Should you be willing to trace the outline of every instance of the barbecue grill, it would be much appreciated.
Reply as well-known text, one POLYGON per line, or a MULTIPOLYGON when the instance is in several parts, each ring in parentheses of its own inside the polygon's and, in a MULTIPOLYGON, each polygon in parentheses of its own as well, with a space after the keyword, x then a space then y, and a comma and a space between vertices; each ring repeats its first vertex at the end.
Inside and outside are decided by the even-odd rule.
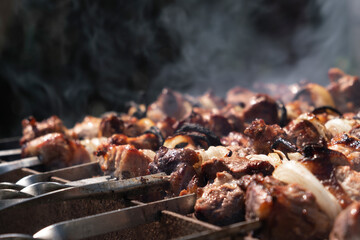
POLYGON ((30 168, 24 167, 16 163, 20 156, 18 138, 0 140, 0 155, 2 160, 0 167, 0 239, 31 239, 35 238, 46 239, 166 239, 174 238, 185 239, 207 239, 232 238, 241 239, 250 231, 259 227, 260 223, 256 221, 241 222, 224 227, 219 227, 196 219, 193 215, 196 198, 195 194, 176 197, 169 195, 168 175, 161 173, 124 180, 120 180, 103 175, 97 163, 88 163, 46 172, 42 170, 41 164, 30 168))

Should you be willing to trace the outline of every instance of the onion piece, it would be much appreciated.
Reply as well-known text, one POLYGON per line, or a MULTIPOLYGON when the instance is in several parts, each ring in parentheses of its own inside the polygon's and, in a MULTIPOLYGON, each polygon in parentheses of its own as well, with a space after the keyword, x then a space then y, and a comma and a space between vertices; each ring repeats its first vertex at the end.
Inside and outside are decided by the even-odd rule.
POLYGON ((329 134, 326 128, 325 127, 314 114, 304 113, 299 116, 297 120, 306 120, 310 122, 317 130, 317 131, 324 139, 328 140, 329 138, 329 134))
POLYGON ((295 161, 284 161, 281 165, 277 167, 273 173, 273 177, 279 180, 289 184, 296 183, 301 187, 313 193, 316 198, 316 201, 319 206, 331 219, 335 219, 341 210, 341 208, 335 197, 327 190, 325 188, 317 178, 304 166, 300 163, 295 161))
POLYGON ((269 162, 272 165, 276 168, 277 167, 282 164, 282 160, 278 154, 276 153, 269 153, 268 155, 260 154, 253 154, 246 156, 247 159, 252 160, 260 160, 269 162))
POLYGON ((163 145, 164 146, 168 148, 185 148, 196 149, 195 143, 191 137, 186 135, 175 135, 177 136, 173 136, 166 139, 163 145))
POLYGON ((325 123, 325 127, 332 135, 333 136, 344 133, 350 132, 350 131, 355 123, 356 123, 355 121, 351 121, 346 119, 342 119, 336 118, 330 120, 325 123))
POLYGON ((195 150, 201 160, 202 164, 203 163, 212 159, 213 158, 222 158, 227 157, 230 151, 228 148, 221 146, 211 146, 206 150, 201 149, 199 150, 195 150))

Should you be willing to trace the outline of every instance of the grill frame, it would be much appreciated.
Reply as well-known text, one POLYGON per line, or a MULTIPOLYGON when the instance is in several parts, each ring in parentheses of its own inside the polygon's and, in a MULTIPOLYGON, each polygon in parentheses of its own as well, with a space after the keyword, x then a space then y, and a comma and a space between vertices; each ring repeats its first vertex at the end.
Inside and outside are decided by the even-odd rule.
MULTIPOLYGON (((30 238, 34 234, 38 231, 50 225, 69 220, 92 216, 103 213, 120 209, 125 210, 134 206, 146 206, 157 201, 169 201, 175 198, 167 194, 169 188, 168 184, 153 185, 145 183, 139 192, 132 189, 126 189, 120 192, 113 191, 96 194, 83 197, 77 197, 70 199, 52 198, 39 201, 43 196, 27 198, 28 199, 17 199, 11 206, 0 209, 0 239, 11 237, 10 233, 16 233, 13 237, 22 236, 17 234, 24 234, 30 238), (17 202, 22 200, 25 202, 17 202)), ((134 221, 134 226, 121 230, 92 237, 85 239, 112 239, 116 238, 137 239, 167 239, 171 238, 188 239, 202 239, 211 237, 238 236, 241 240, 243 235, 238 235, 245 230, 247 232, 259 227, 259 224, 245 222, 239 223, 245 226, 235 228, 230 226, 224 227, 219 227, 195 218, 193 212, 185 214, 181 214, 173 211, 161 210, 158 220, 143 224, 138 224, 134 221)), ((63 170, 68 168, 61 169, 49 172, 42 172, 37 168, 22 168, 0 175, 0 182, 7 182, 14 183, 22 178, 26 176, 37 174, 47 174, 49 182, 65 183, 76 180, 81 180, 85 176, 67 177, 63 170)), ((19 147, 18 142, 19 138, 10 138, 8 139, 0 139, 0 151, 17 148, 19 147)), ((50 196, 63 190, 57 190, 46 194, 50 196)), ((5 158, 0 161, 7 162, 12 160, 13 155, 11 158, 5 158)), ((0 201, 11 202, 13 199, 0 200, 0 201)), ((76 169, 81 167, 81 165, 70 167, 76 169)))

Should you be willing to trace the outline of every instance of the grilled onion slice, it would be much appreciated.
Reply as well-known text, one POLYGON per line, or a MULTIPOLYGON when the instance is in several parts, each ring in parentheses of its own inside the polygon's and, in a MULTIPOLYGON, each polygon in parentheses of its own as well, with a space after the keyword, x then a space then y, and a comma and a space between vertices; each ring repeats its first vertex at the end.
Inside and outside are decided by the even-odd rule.
POLYGON ((335 219, 335 218, 341 210, 341 208, 335 197, 327 190, 325 188, 317 178, 304 166, 300 163, 295 161, 284 161, 281 165, 277 167, 273 173, 273 176, 278 179, 289 184, 295 183, 307 190, 313 193, 319 206, 331 219, 335 219))

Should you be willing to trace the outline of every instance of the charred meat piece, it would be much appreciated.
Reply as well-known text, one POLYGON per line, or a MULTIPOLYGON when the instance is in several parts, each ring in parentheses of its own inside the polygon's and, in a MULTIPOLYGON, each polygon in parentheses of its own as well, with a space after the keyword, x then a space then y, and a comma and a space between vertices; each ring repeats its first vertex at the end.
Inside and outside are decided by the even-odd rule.
POLYGON ((179 127, 176 131, 175 134, 182 134, 187 135, 193 138, 194 142, 201 141, 206 141, 209 147, 210 146, 216 146, 221 145, 220 139, 209 129, 205 127, 198 124, 185 123, 179 127))
POLYGON ((352 200, 356 201, 360 201, 360 172, 355 171, 351 170, 349 166, 337 166, 335 170, 335 174, 334 174, 337 181, 340 185, 341 187, 351 199, 352 200))
POLYGON ((328 87, 329 92, 333 96, 336 105, 341 112, 345 112, 358 111, 360 107, 360 99, 358 95, 360 88, 360 81, 358 77, 345 74, 344 72, 337 68, 333 68, 329 70, 329 78, 331 82, 328 87))
POLYGON ((300 100, 301 103, 305 103, 314 108, 325 106, 335 107, 335 105, 332 97, 328 90, 322 86, 314 83, 309 83, 306 85, 296 93, 293 100, 300 100))
POLYGON ((152 103, 147 110, 147 117, 156 122, 164 119, 167 117, 172 117, 176 119, 176 120, 180 120, 184 119, 191 114, 192 108, 191 104, 187 101, 184 98, 180 93, 165 88, 162 92, 158 98, 156 102, 152 103))
POLYGON ((182 190, 187 189, 188 185, 194 176, 196 176, 196 172, 194 166, 196 164, 199 162, 199 158, 197 154, 194 150, 181 148, 177 149, 169 149, 165 147, 161 147, 157 153, 155 158, 153 162, 149 164, 150 173, 164 172, 170 176, 170 183, 171 189, 174 194, 178 195, 182 190))
POLYGON ((357 171, 360 171, 360 140, 355 137, 347 135, 349 134, 344 134, 339 136, 338 136, 331 139, 331 141, 328 146, 329 149, 340 152, 346 156, 351 168, 357 171))
POLYGON ((124 121, 124 127, 123 134, 124 134, 129 137, 135 137, 139 136, 147 131, 152 127, 156 125, 155 124, 151 119, 147 118, 138 119, 134 117, 129 118, 124 116, 122 116, 122 120, 124 121))
POLYGON ((360 203, 358 202, 354 202, 340 213, 335 220, 333 228, 330 235, 330 240, 355 240, 359 239, 360 233, 360 203))
POLYGON ((198 100, 202 108, 209 109, 216 109, 224 107, 226 104, 224 100, 216 96, 213 91, 209 91, 207 92, 198 98, 198 100))
POLYGON ((191 166, 195 165, 199 160, 199 158, 195 151, 191 149, 186 149, 182 148, 176 149, 169 149, 165 147, 160 147, 159 151, 158 151, 154 160, 150 165, 150 173, 164 172, 169 175, 176 170, 178 165, 181 163, 185 163, 191 166))
POLYGON ((210 117, 208 124, 209 128, 216 136, 220 138, 229 134, 233 129, 232 125, 229 122, 225 117, 218 114, 212 114, 210 117))
POLYGON ((177 121, 173 118, 168 117, 156 123, 157 128, 160 130, 161 134, 163 137, 165 139, 170 136, 174 134, 175 130, 175 125, 177 121))
POLYGON ((350 197, 342 187, 339 181, 336 177, 336 167, 341 166, 345 166, 349 165, 348 161, 344 154, 340 152, 334 151, 325 147, 307 146, 304 151, 305 157, 299 160, 323 185, 337 200, 339 204, 343 207, 345 207, 351 203, 352 201, 350 197))
POLYGON ((262 228, 255 232, 255 237, 262 239, 323 239, 327 237, 331 229, 332 223, 328 216, 322 212, 316 202, 314 195, 310 192, 306 191, 294 184, 287 185, 271 177, 259 177, 250 183, 246 191, 245 201, 246 209, 246 219, 249 220, 259 218, 263 223, 262 228))
POLYGON ((63 134, 59 133, 50 133, 30 141, 22 147, 22 157, 39 156, 49 168, 54 168, 65 167, 86 162, 90 162, 90 155, 82 145, 73 140, 66 138, 63 134))
POLYGON ((221 140, 222 145, 227 146, 235 146, 250 147, 251 143, 251 142, 250 138, 243 134, 239 132, 231 132, 226 136, 222 137, 221 140))
MULTIPOLYGON (((176 195, 176 196, 180 194, 181 191, 186 189, 191 188, 189 185, 192 179, 193 180, 197 176, 196 172, 193 166, 182 162, 177 165, 175 171, 172 172, 170 176, 170 189, 172 193, 176 195)), ((193 188, 197 188, 197 186, 192 186, 192 189, 193 188)))
POLYGON ((129 144, 134 146, 135 148, 140 149, 144 149, 157 150, 160 146, 158 137, 155 135, 151 133, 147 133, 137 137, 127 137, 126 135, 122 134, 116 134, 112 135, 109 139, 109 143, 111 144, 118 145, 124 145, 129 144))
POLYGON ((221 226, 228 225, 236 222, 243 221, 245 212, 244 197, 245 193, 238 185, 236 180, 227 172, 218 172, 215 181, 211 184, 205 185, 207 186, 197 191, 200 193, 195 205, 195 215, 198 219, 202 220, 221 226))
POLYGON ((87 139, 94 138, 98 136, 100 124, 102 120, 100 119, 102 118, 98 118, 90 116, 86 116, 82 122, 78 123, 71 129, 70 130, 71 134, 75 135, 76 136, 80 139, 87 139))
POLYGON ((99 128, 99 131, 98 136, 101 137, 110 137, 114 134, 118 133, 122 133, 124 130, 124 123, 121 119, 121 118, 113 114, 111 114, 102 118, 99 128))
POLYGON ((49 133, 52 133, 56 132, 65 134, 66 130, 67 130, 60 119, 56 116, 51 116, 51 117, 40 122, 37 122, 35 118, 31 116, 22 121, 23 132, 23 136, 20 141, 20 145, 22 145, 36 138, 49 133))
POLYGON ((217 172, 225 171, 231 174, 233 177, 238 179, 245 175, 252 174, 261 173, 265 175, 271 175, 274 169, 270 162, 262 160, 250 160, 244 157, 230 156, 232 157, 217 158, 213 158, 209 160, 204 162, 201 166, 201 174, 202 178, 206 181, 212 181, 216 176, 217 172))
POLYGON ((326 146, 326 142, 327 142, 329 138, 329 134, 324 126, 320 122, 315 115, 311 114, 303 114, 296 119, 290 122, 285 128, 286 134, 288 136, 284 137, 300 149, 302 149, 308 145, 322 145, 326 146))
POLYGON ((100 165, 102 170, 107 174, 123 179, 141 176, 148 174, 148 166, 150 162, 152 162, 155 155, 152 151, 140 150, 131 145, 122 145, 118 146, 109 144, 105 144, 98 147, 98 149, 95 153, 100 165))
POLYGON ((253 121, 249 127, 245 129, 244 134, 247 136, 251 139, 253 143, 253 147, 256 153, 261 154, 267 154, 271 152, 272 152, 271 147, 276 139, 285 135, 285 131, 279 126, 275 124, 273 125, 267 125, 263 119, 255 119, 257 120, 253 121))
POLYGON ((278 107, 276 101, 268 96, 269 95, 261 94, 257 94, 257 95, 251 98, 248 106, 246 106, 244 110, 243 115, 244 122, 249 123, 250 123, 255 120, 255 119, 260 118, 264 120, 266 124, 279 124, 278 107))
POLYGON ((249 99, 251 99, 254 95, 255 97, 255 93, 247 89, 239 87, 234 87, 227 92, 226 98, 226 102, 235 105, 242 105, 243 107, 249 105, 249 99))

